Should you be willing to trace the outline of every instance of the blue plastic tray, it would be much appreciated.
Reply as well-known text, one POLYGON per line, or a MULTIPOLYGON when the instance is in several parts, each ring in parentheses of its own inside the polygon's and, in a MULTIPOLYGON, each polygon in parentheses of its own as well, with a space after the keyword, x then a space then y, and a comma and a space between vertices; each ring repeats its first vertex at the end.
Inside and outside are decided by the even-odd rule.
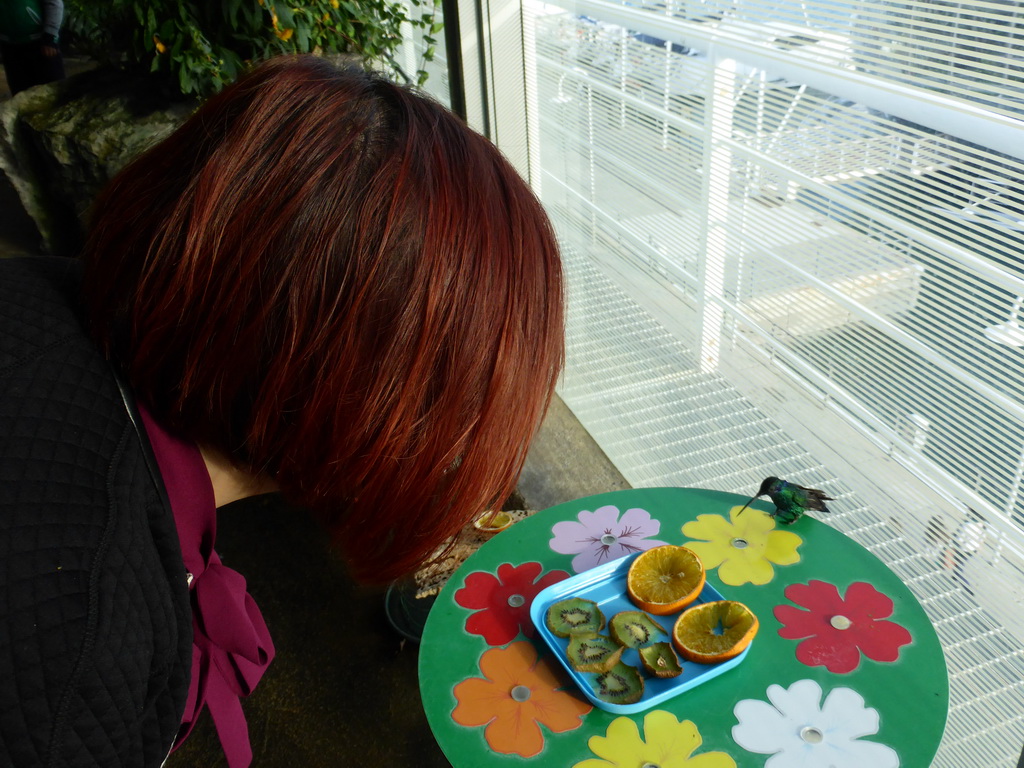
MULTIPOLYGON (((594 568, 547 587, 536 596, 531 606, 530 615, 539 633, 586 697, 598 708, 617 714, 629 714, 642 711, 704 683, 738 665, 748 654, 750 646, 737 656, 719 664, 706 665, 681 660, 683 673, 673 678, 654 678, 643 671, 638 652, 627 648, 622 657, 623 662, 641 669, 645 684, 643 697, 634 704, 612 704, 596 697, 593 681, 599 676, 595 673, 582 673, 574 669, 567 659, 568 639, 555 636, 546 625, 546 612, 552 604, 568 598, 579 597, 596 602, 608 621, 620 611, 638 610, 629 598, 626 589, 626 578, 629 567, 636 555, 631 555, 594 568)), ((670 634, 681 611, 663 616, 652 616, 669 634, 664 640, 671 642, 670 634)), ((706 584, 697 601, 691 605, 725 599, 714 587, 706 584)), ((601 632, 607 635, 607 627, 601 632)))

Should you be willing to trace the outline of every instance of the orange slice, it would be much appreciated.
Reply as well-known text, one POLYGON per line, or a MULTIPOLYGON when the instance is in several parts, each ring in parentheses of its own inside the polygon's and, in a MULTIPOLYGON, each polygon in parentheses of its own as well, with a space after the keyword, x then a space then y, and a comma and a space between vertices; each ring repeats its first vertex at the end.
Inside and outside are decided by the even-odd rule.
POLYGON ((488 511, 483 514, 474 521, 474 528, 478 531, 485 534, 492 535, 504 530, 513 524, 513 519, 509 513, 502 511, 488 511))
POLYGON ((759 623, 753 612, 743 604, 735 601, 722 600, 700 604, 684 611, 677 620, 673 630, 673 643, 683 658, 697 663, 710 664, 722 662, 737 656, 748 646, 758 631, 759 623))
POLYGON ((664 615, 677 612, 697 599, 704 587, 706 576, 702 562, 694 552, 682 546, 665 545, 650 549, 638 555, 629 568, 627 575, 627 592, 630 598, 640 609, 656 615, 664 615))

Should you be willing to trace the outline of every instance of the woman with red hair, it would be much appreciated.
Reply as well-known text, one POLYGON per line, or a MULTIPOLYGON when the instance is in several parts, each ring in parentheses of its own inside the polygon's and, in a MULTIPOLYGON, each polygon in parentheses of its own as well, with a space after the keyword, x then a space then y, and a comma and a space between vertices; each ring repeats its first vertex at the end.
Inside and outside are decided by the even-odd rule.
POLYGON ((239 700, 250 691, 274 653, 270 636, 241 576, 220 563, 214 547, 216 506, 271 491, 322 518, 359 580, 385 582, 413 571, 470 519, 508 498, 552 393, 562 360, 562 278, 555 238, 537 199, 496 148, 435 102, 373 74, 302 56, 269 61, 203 105, 185 124, 122 171, 98 199, 83 256, 73 263, 43 258, 0 261, 0 587, 0 712, 21 710, 22 718, 0 717, 0 764, 157 765, 186 734, 204 705, 210 710, 231 768, 247 765, 251 757, 239 700))

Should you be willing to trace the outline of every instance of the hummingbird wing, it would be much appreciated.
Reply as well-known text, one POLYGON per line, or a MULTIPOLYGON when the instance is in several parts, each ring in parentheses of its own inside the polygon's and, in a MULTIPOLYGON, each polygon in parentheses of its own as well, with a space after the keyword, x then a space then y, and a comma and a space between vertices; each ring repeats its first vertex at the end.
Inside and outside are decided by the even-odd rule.
POLYGON ((829 513, 830 511, 824 502, 834 500, 834 499, 821 490, 800 486, 796 486, 805 494, 805 501, 804 505, 807 509, 829 513))

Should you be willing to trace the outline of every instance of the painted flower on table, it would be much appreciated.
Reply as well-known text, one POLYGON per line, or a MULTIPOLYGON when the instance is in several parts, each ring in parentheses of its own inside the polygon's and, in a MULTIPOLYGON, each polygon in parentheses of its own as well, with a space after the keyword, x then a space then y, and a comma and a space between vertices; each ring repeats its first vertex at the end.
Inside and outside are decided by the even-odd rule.
POLYGON ((812 579, 808 584, 793 584, 786 588, 784 595, 805 610, 789 605, 779 605, 774 610, 775 616, 783 625, 778 634, 785 639, 803 639, 796 647, 796 658, 807 666, 825 666, 831 673, 842 674, 852 672, 859 665, 861 654, 875 661, 892 662, 897 660, 901 647, 911 642, 911 635, 905 627, 886 619, 893 614, 894 602, 867 582, 856 582, 848 586, 844 598, 834 584, 812 579))
POLYGON ((666 542, 649 538, 660 533, 661 524, 644 509, 632 507, 621 514, 616 506, 607 505, 593 511, 583 510, 577 516, 577 520, 557 522, 552 529, 553 537, 550 542, 551 549, 561 554, 573 555, 572 568, 577 574, 607 562, 657 546, 666 544, 666 542))
POLYGON ((866 706, 862 696, 851 688, 841 687, 832 689, 822 703, 822 688, 815 680, 805 679, 794 683, 788 688, 772 684, 767 690, 768 701, 749 699, 740 701, 733 710, 739 723, 731 729, 733 737, 738 745, 750 752, 774 755, 764 764, 773 768, 806 768, 810 766, 829 766, 833 768, 897 768, 900 763, 898 754, 889 746, 861 738, 878 733, 879 715, 877 710, 866 706))
POLYGON ((467 727, 486 726, 484 737, 491 749, 502 754, 517 754, 527 759, 542 752, 545 738, 541 726, 556 734, 578 729, 592 706, 575 695, 560 689, 567 683, 557 677, 552 666, 539 657, 533 644, 528 641, 519 641, 502 648, 491 648, 484 652, 479 661, 482 678, 469 678, 457 684, 453 691, 458 702, 452 713, 454 722, 467 727))
POLYGON ((587 759, 575 764, 572 768, 638 768, 646 766, 661 768, 736 768, 736 761, 725 752, 715 751, 694 755, 703 742, 695 723, 688 720, 680 721, 668 711, 654 710, 645 715, 643 723, 644 736, 640 735, 636 722, 626 717, 620 717, 611 722, 605 736, 592 736, 588 741, 591 751, 598 757, 587 759))
POLYGON ((683 526, 682 533, 694 540, 684 544, 698 555, 708 570, 717 568, 719 577, 723 583, 735 586, 751 583, 757 585, 766 584, 774 578, 774 565, 790 565, 800 561, 798 549, 802 542, 801 537, 790 531, 777 530, 775 521, 769 516, 750 509, 740 515, 741 506, 731 508, 729 520, 722 515, 704 514, 683 526))
POLYGON ((515 639, 521 631, 525 636, 533 636, 535 629, 529 615, 530 606, 535 596, 543 589, 568 577, 568 572, 561 570, 553 570, 542 574, 543 566, 535 561, 517 565, 506 563, 499 565, 496 574, 481 571, 469 573, 464 584, 454 595, 455 602, 462 607, 476 611, 467 618, 465 628, 468 633, 482 636, 489 645, 504 645, 515 639))

